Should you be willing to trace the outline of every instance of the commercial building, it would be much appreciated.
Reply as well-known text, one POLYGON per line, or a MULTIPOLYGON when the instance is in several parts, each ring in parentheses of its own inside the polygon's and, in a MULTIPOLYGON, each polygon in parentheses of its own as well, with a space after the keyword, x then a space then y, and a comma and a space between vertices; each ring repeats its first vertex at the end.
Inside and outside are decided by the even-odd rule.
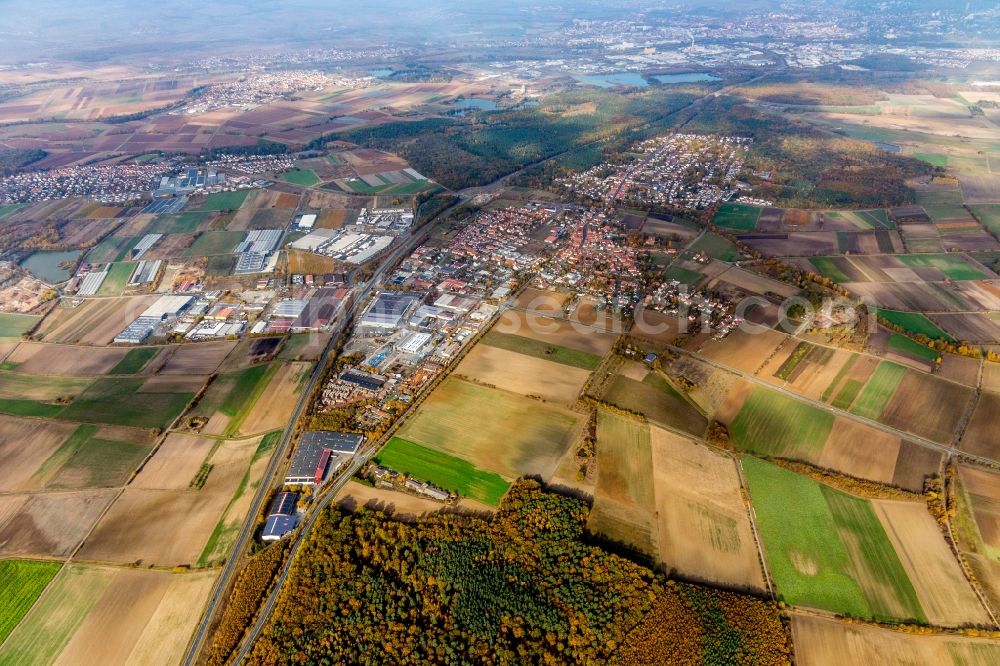
POLYGON ((295 528, 300 520, 297 511, 298 494, 290 492, 282 492, 275 497, 271 504, 261 537, 263 541, 276 541, 295 528))
POLYGON ((328 431, 312 431, 304 433, 293 455, 285 481, 288 485, 321 485, 328 476, 355 453, 363 440, 363 435, 328 431))
POLYGON ((384 291, 380 293, 361 320, 361 326, 376 329, 393 329, 399 326, 402 319, 407 311, 418 299, 417 295, 408 293, 384 291))

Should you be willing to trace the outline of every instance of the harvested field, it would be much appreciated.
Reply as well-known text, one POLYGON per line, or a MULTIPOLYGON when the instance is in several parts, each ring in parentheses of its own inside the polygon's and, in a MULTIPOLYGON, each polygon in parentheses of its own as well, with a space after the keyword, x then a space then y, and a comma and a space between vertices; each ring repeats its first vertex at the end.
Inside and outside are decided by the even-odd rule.
POLYGON ((707 419, 669 383, 658 372, 650 372, 640 382, 625 376, 617 376, 602 398, 606 402, 636 413, 640 413, 653 421, 699 437, 704 433, 707 426, 707 419))
POLYGON ((492 329, 480 339, 481 344, 505 350, 534 358, 589 371, 596 369, 600 364, 601 358, 595 355, 551 344, 527 337, 503 333, 492 329))
POLYGON ((175 433, 170 433, 129 486, 135 488, 171 490, 182 490, 187 489, 214 448, 217 442, 213 439, 175 433))
POLYGON ((836 417, 830 436, 817 462, 820 467, 838 471, 854 477, 892 484, 902 441, 890 434, 846 418, 836 417))
POLYGON ((286 428, 312 369, 312 364, 308 362, 289 362, 280 365, 267 384, 258 398, 252 403, 252 407, 238 427, 239 433, 244 436, 286 428))
POLYGON ((223 360, 233 349, 238 342, 232 341, 221 341, 178 345, 167 347, 165 351, 160 354, 156 362, 161 364, 158 371, 159 374, 174 374, 201 375, 214 373, 223 360))
POLYGON ((284 346, 279 353, 278 358, 285 360, 303 360, 318 361, 329 341, 331 333, 315 333, 297 334, 292 335, 287 338, 284 346))
POLYGON ((12 556, 39 557, 67 557, 86 535, 116 494, 117 490, 88 490, 86 491, 60 492, 32 495, 26 500, 17 513, 0 526, 0 554, 12 556))
POLYGON ((638 309, 635 315, 635 326, 630 330, 630 335, 657 343, 672 343, 686 327, 687 321, 676 316, 642 309, 638 309))
POLYGON ((970 454, 1000 461, 1000 402, 1000 395, 987 391, 983 391, 972 413, 971 419, 966 427, 960 443, 961 450, 970 454))
POLYGON ((987 343, 1000 342, 1000 324, 990 316, 984 313, 964 313, 962 314, 935 314, 931 317, 953 337, 959 340, 975 343, 987 343))
POLYGON ((976 387, 979 380, 979 371, 982 360, 949 354, 943 354, 938 373, 940 377, 971 387, 976 387))
MULTIPOLYGON (((372 509, 377 509, 399 518, 413 518, 422 517, 449 508, 440 502, 406 493, 383 488, 376 488, 351 480, 336 495, 335 501, 350 510, 363 506, 372 509)), ((491 512, 494 507, 462 497, 456 506, 461 510, 480 512, 491 512)))
POLYGON ((580 392, 590 373, 586 370, 483 344, 479 344, 469 352, 456 369, 455 373, 479 383, 490 385, 522 395, 538 396, 548 401, 571 404, 579 397, 580 392))
POLYGON ((642 553, 655 557, 658 551, 658 537, 656 519, 657 505, 654 490, 650 427, 634 419, 602 410, 598 412, 597 435, 597 463, 598 477, 593 507, 588 520, 588 529, 620 543, 624 543, 642 553))
POLYGON ((57 467, 45 472, 45 464, 75 430, 75 425, 9 416, 0 416, 0 459, 4 460, 0 468, 0 491, 34 490, 42 488, 50 475, 57 467), (30 441, 30 447, 24 444, 30 441))
POLYGON ((746 508, 743 501, 738 474, 733 460, 706 447, 656 427, 650 427, 659 556, 665 567, 676 570, 683 576, 720 584, 764 590, 764 584, 761 567, 746 508))
POLYGON ((85 300, 75 308, 59 306, 46 317, 39 328, 39 333, 43 335, 46 342, 89 345, 107 345, 120 332, 156 300, 157 296, 138 296, 136 297, 92 299, 85 300))
POLYGON ((523 290, 514 303, 514 307, 523 310, 538 312, 550 315, 562 314, 564 304, 568 298, 568 294, 554 291, 532 288, 523 290))
POLYGON ((960 480, 969 500, 979 534, 985 547, 985 554, 1000 563, 1000 477, 995 472, 969 465, 959 465, 960 480))
POLYGON ((990 666, 1000 661, 1000 641, 945 635, 916 635, 865 625, 812 616, 794 615, 792 623, 792 634, 799 666, 841 666, 845 664, 864 664, 868 666, 896 666, 900 664, 960 664, 964 666, 990 666))
POLYGON ((989 624, 989 618, 965 577, 956 558, 946 543, 939 527, 922 502, 873 501, 873 506, 909 577, 914 584, 920 604, 931 623, 943 626, 957 626, 967 624, 989 624))
POLYGON ((16 363, 18 372, 36 375, 60 375, 81 376, 106 374, 125 357, 129 350, 112 348, 98 349, 80 347, 69 345, 58 345, 41 343, 23 342, 5 360, 9 363, 16 363))
POLYGON ((23 625, 0 652, 0 663, 16 661, 22 664, 54 664, 67 666, 117 664, 173 663, 180 660, 198 618, 191 610, 205 605, 215 577, 214 572, 183 574, 73 565, 57 578, 51 593, 28 617, 23 625), (30 638, 35 638, 36 645, 30 645, 30 638))
POLYGON ((500 333, 516 335, 597 356, 604 356, 614 344, 617 336, 565 320, 545 317, 524 312, 506 311, 492 330, 500 333))
POLYGON ((194 394, 201 390, 208 377, 195 375, 159 375, 148 378, 144 381, 137 391, 139 393, 187 393, 194 394))
POLYGON ((491 389, 454 378, 447 378, 428 398, 414 417, 407 421, 399 433, 401 437, 467 460, 480 469, 491 470, 507 478, 516 478, 530 473, 549 478, 572 441, 580 416, 570 411, 497 389, 491 389))
POLYGON ((974 393, 974 389, 962 386, 913 370, 909 370, 878 419, 891 426, 937 442, 950 443, 954 437, 965 410, 974 393))
MULTIPOLYGON (((212 467, 203 487, 178 490, 164 490, 136 485, 127 487, 98 524, 79 552, 79 559, 109 562, 154 564, 168 566, 196 563, 215 532, 220 519, 245 481, 249 467, 260 442, 260 438, 224 442, 207 461, 212 467)), ((153 483, 143 485, 166 485, 153 483)))
POLYGON ((763 362, 787 337, 784 333, 759 327, 753 327, 754 330, 744 330, 750 327, 741 327, 720 341, 711 340, 698 352, 705 357, 746 373, 755 373, 763 362))

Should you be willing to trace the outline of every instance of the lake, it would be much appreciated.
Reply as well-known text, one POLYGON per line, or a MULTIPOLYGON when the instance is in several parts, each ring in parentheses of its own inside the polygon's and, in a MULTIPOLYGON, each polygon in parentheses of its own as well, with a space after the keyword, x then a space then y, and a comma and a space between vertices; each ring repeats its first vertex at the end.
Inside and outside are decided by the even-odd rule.
POLYGON ((640 73, 632 72, 621 72, 617 73, 584 75, 573 77, 579 82, 604 88, 608 88, 620 86, 646 87, 649 85, 645 78, 640 73))
POLYGON ((712 82, 723 80, 721 78, 711 74, 703 72, 697 72, 693 73, 663 74, 650 77, 661 83, 666 84, 693 83, 712 82))
POLYGON ((21 266, 37 277, 51 284, 62 282, 70 278, 73 273, 58 267, 61 263, 69 261, 75 263, 83 253, 73 250, 71 251, 42 251, 34 253, 22 262, 21 266))
POLYGON ((899 145, 895 144, 879 142, 871 142, 874 146, 888 152, 893 153, 901 153, 901 148, 899 145))
MULTIPOLYGON (((604 88, 609 88, 617 86, 647 87, 649 83, 643 74, 635 72, 617 72, 619 73, 584 75, 573 77, 579 82, 604 88)), ((720 77, 704 72, 691 72, 689 73, 664 74, 648 77, 660 83, 665 84, 695 83, 721 81, 720 77)))

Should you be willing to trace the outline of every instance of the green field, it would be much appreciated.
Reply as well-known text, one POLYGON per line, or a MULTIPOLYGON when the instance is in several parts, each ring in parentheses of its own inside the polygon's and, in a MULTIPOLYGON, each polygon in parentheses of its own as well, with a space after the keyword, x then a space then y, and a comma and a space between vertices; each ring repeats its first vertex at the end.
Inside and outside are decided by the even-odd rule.
POLYGON ((16 372, 0 371, 0 398, 23 399, 46 401, 52 401, 77 395, 84 390, 92 383, 93 379, 89 377, 80 377, 49 375, 34 375, 16 372))
POLYGON ((698 281, 702 277, 701 273, 678 266, 671 266, 665 271, 663 276, 664 280, 677 280, 680 284, 691 285, 698 281))
POLYGON ((511 484, 497 474, 479 469, 466 461, 398 437, 393 437, 377 454, 376 461, 384 466, 409 475, 418 480, 428 482, 438 487, 493 506, 497 506, 511 484))
POLYGON ((856 415, 871 419, 877 419, 885 408, 907 371, 906 367, 887 361, 882 361, 868 382, 851 411, 856 415))
POLYGON ((0 413, 8 414, 18 416, 25 416, 49 418, 57 416, 62 410, 64 406, 39 402, 34 400, 20 399, 0 399, 0 413))
POLYGON ((108 374, 115 375, 136 374, 153 358, 158 354, 159 349, 154 347, 144 347, 129 350, 127 354, 112 368, 109 370, 108 374))
POLYGON ((4 205, 0 205, 0 220, 8 216, 17 210, 22 207, 23 204, 8 204, 4 205))
POLYGON ((755 228, 761 213, 760 207, 737 203, 727 203, 722 204, 711 222, 717 226, 739 231, 751 231, 755 228))
POLYGON ((818 608, 866 619, 926 621, 913 587, 870 503, 766 462, 744 457, 743 462, 768 562, 780 599, 791 604, 818 608))
POLYGON ((160 215, 148 230, 151 233, 171 234, 188 233, 193 233, 210 217, 210 212, 187 212, 185 213, 160 215))
POLYGON ((231 254, 233 250, 244 238, 246 232, 238 231, 216 231, 201 233, 192 245, 183 251, 182 256, 196 257, 231 254))
POLYGON ((299 169, 282 174, 284 180, 290 183, 307 187, 315 185, 322 181, 312 169, 299 169))
POLYGON ((213 211, 234 210, 239 208, 243 203, 249 194, 249 190, 241 190, 230 192, 221 192, 210 194, 207 197, 195 211, 213 211))
POLYGON ((58 418, 90 423, 104 423, 147 428, 163 428, 170 424, 185 408, 194 395, 190 393, 172 393, 142 392, 141 397, 142 409, 136 409, 137 398, 136 394, 146 378, 99 378, 70 404, 59 412, 58 418))
POLYGON ((848 282, 852 281, 850 276, 842 271, 837 264, 837 259, 830 257, 812 257, 808 260, 817 270, 822 275, 838 283, 848 282))
POLYGON ((281 365, 280 362, 253 366, 239 371, 221 374, 216 377, 189 415, 210 418, 217 410, 230 418, 225 432, 232 434, 236 432, 254 406, 257 400, 281 365))
POLYGON ((0 580, 4 581, 0 589, 0 643, 2 643, 30 609, 45 588, 60 569, 61 563, 23 560, 0 560, 0 580))
POLYGON ((765 455, 814 461, 818 459, 833 425, 834 415, 820 409, 773 391, 759 387, 754 387, 735 418, 728 427, 735 445, 740 449, 765 455))
POLYGON ((114 257, 113 262, 120 262, 124 261, 128 258, 130 253, 138 243, 143 238, 139 236, 135 236, 126 239, 124 243, 119 248, 114 257))
POLYGON ((140 444, 92 437, 96 429, 92 426, 82 425, 59 449, 56 455, 61 458, 68 457, 47 484, 46 488, 118 488, 126 482, 153 447, 149 444, 140 444))
POLYGON ((970 205, 969 208, 977 219, 995 235, 1000 235, 1000 205, 994 204, 985 204, 981 205, 970 205))
POLYGON ((40 321, 41 317, 36 315, 32 315, 8 313, 0 313, 0 340, 14 340, 19 339, 25 333, 29 331, 40 321))
POLYGON ((920 334, 930 339, 940 339, 954 342, 953 338, 941 329, 932 321, 921 313, 897 311, 879 308, 877 312, 877 316, 900 328, 905 332, 914 335, 920 334))
POLYGON ((116 296, 121 295, 128 283, 128 282, 137 264, 130 262, 111 263, 107 276, 102 283, 96 295, 103 296, 116 296))
POLYGON ((957 281, 986 279, 986 275, 960 257, 946 254, 908 254, 906 255, 897 255, 898 259, 906 266, 912 268, 935 268, 939 270, 948 278, 957 281))
POLYGON ((48 666, 54 662, 73 635, 99 601, 115 574, 114 569, 76 565, 69 565, 62 570, 52 582, 49 590, 12 633, 0 649, 0 666, 48 666))
POLYGON ((948 167, 948 156, 945 154, 937 153, 915 152, 911 156, 916 159, 923 161, 933 166, 940 167, 948 167))
POLYGON ((839 391, 831 404, 836 408, 846 410, 852 405, 858 394, 863 387, 863 383, 857 380, 850 379, 846 381, 839 391))
POLYGON ((711 257, 727 262, 739 260, 742 256, 737 247, 723 237, 710 233, 706 232, 699 238, 688 248, 687 255, 702 252, 711 257))
POLYGON ((934 221, 950 219, 960 219, 969 218, 969 212, 964 206, 955 204, 932 204, 923 206, 923 207, 928 216, 934 221))
POLYGON ((502 333, 495 331, 490 331, 481 338, 481 343, 487 345, 570 366, 592 371, 600 365, 601 357, 588 353, 513 334, 502 333))
POLYGON ((935 350, 914 341, 902 335, 896 333, 892 333, 888 341, 888 348, 903 354, 925 360, 934 363, 940 354, 935 350))
POLYGON ((961 190, 957 189, 926 190, 922 191, 918 190, 914 193, 915 202, 919 205, 961 205, 963 202, 963 196, 961 190))
POLYGON ((466 460, 478 468, 495 472, 506 478, 516 478, 528 474, 549 475, 570 444, 573 430, 581 416, 567 410, 551 406, 532 399, 497 389, 489 388, 451 377, 445 380, 429 397, 399 432, 400 437, 466 460))

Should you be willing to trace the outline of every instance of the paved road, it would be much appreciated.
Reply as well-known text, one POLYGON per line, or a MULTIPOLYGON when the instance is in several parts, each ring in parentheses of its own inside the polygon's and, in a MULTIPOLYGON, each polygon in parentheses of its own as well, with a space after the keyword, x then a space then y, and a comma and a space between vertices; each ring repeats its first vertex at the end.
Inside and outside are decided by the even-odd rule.
POLYGON ((277 450, 272 456, 237 539, 216 583, 204 612, 190 643, 183 662, 184 666, 192 666, 197 659, 208 633, 209 628, 220 604, 227 598, 229 586, 249 542, 253 538, 257 516, 272 487, 272 481, 280 466, 285 460, 295 427, 308 405, 315 386, 322 379, 328 359, 344 331, 352 322, 358 310, 372 290, 381 285, 385 273, 416 246, 425 241, 429 233, 425 228, 390 254, 382 263, 380 268, 364 285, 358 293, 351 307, 341 319, 315 367, 308 384, 303 392, 287 425, 277 450))

